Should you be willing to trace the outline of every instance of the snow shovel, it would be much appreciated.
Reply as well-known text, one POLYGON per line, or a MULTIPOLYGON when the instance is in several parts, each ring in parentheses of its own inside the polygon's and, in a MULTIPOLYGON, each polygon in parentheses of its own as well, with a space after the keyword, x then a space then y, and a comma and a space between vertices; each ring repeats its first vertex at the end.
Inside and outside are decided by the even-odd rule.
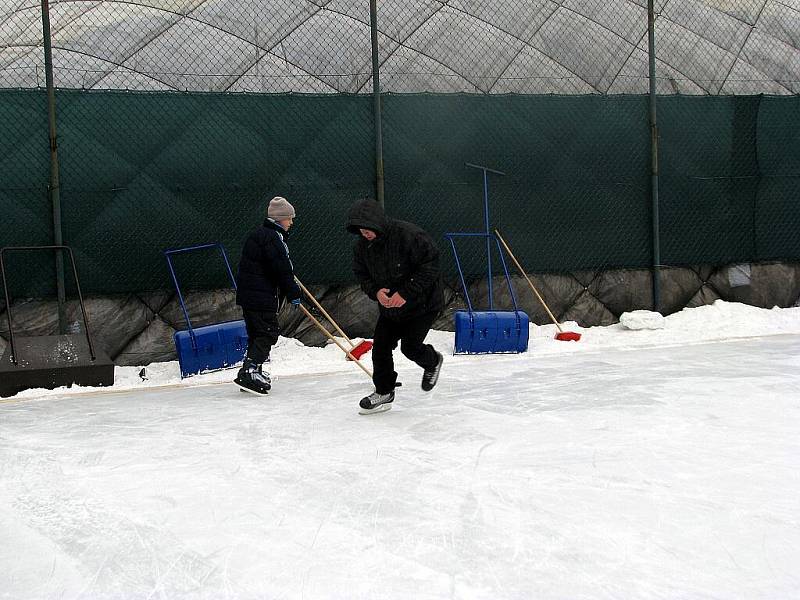
POLYGON ((374 342, 364 340, 357 344, 352 341, 322 306, 319 302, 302 283, 296 276, 295 279, 302 290, 317 308, 334 327, 341 336, 345 338, 352 348, 347 355, 348 360, 352 360, 351 356, 356 359, 360 358, 372 348, 374 342))
POLYGON ((200 250, 216 248, 220 250, 234 291, 236 287, 236 282, 232 272, 224 246, 219 241, 182 248, 165 250, 164 253, 187 325, 187 330, 176 331, 173 336, 182 379, 204 372, 228 368, 242 362, 246 353, 248 342, 245 321, 239 320, 213 324, 193 328, 172 261, 172 255, 200 250))
POLYGON ((481 170, 483 177, 483 212, 485 229, 481 232, 461 232, 445 233, 444 237, 450 242, 468 310, 459 310, 454 312, 455 336, 454 354, 478 354, 519 353, 527 351, 529 339, 529 316, 519 309, 504 256, 499 243, 490 230, 489 196, 488 191, 488 174, 505 175, 502 171, 495 170, 485 166, 465 162, 467 167, 481 170), (484 239, 486 244, 487 281, 489 310, 474 310, 454 240, 463 238, 484 239), (492 240, 497 249, 513 306, 513 311, 495 310, 492 280, 492 240))
MULTIPOLYGON (((454 239, 467 237, 491 240, 494 236, 490 233, 478 233, 462 232, 460 233, 447 233, 443 236, 450 242, 468 309, 467 311, 459 310, 454 313, 455 335, 455 354, 484 354, 519 353, 527 351, 529 338, 529 316, 519 309, 506 264, 498 240, 494 239, 503 269, 514 311, 495 311, 493 304, 493 296, 489 295, 489 310, 474 311, 454 239)), ((491 282, 490 271, 487 279, 491 282)))
POLYGON ((555 339, 561 341, 577 341, 581 339, 581 334, 576 332, 564 332, 559 323, 552 313, 542 297, 537 290, 529 277, 518 261, 505 241, 499 231, 495 228, 495 233, 512 260, 528 283, 534 293, 559 331, 555 334, 555 339))
POLYGON ((349 359, 353 361, 372 379, 373 375, 358 359, 337 340, 335 338, 311 313, 306 307, 301 304, 298 306, 310 320, 332 341, 347 355, 349 359))

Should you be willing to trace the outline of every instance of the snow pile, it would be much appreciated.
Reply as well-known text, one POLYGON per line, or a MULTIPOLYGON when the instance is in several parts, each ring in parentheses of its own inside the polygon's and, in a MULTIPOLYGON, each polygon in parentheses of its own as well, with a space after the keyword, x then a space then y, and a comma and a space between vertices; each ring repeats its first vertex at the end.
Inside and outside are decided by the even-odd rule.
MULTIPOLYGON (((521 355, 493 355, 492 360, 527 360, 535 363, 537 358, 549 355, 601 351, 614 348, 619 349, 683 345, 742 338, 786 334, 800 334, 800 307, 766 309, 718 300, 712 305, 686 309, 663 318, 663 328, 632 330, 621 324, 602 327, 583 328, 572 322, 562 323, 562 330, 582 333, 581 341, 569 343, 553 339, 558 330, 555 325, 530 325, 530 340, 528 352, 521 355)), ((107 392, 166 386, 191 387, 231 381, 236 373, 232 369, 209 373, 181 380, 177 361, 151 364, 145 368, 147 380, 140 377, 141 367, 117 367, 114 388, 62 388, 55 390, 28 390, 20 393, 14 398, 32 398, 50 395, 78 394, 93 391, 107 392)), ((283 376, 304 375, 310 376, 358 370, 356 366, 345 359, 341 350, 332 344, 323 348, 307 347, 295 339, 281 338, 272 351, 271 361, 266 367, 275 381, 283 376)), ((454 336, 452 332, 432 331, 426 340, 447 356, 453 353, 454 336)), ((480 360, 475 356, 448 357, 448 363, 480 360)), ((407 366, 408 362, 397 350, 394 354, 398 367, 407 366)), ((362 358, 364 365, 371 369, 371 357, 369 353, 362 358)))
POLYGON ((634 330, 649 329, 663 329, 666 323, 664 316, 657 312, 642 310, 635 310, 637 311, 626 312, 620 315, 620 324, 628 329, 634 330))

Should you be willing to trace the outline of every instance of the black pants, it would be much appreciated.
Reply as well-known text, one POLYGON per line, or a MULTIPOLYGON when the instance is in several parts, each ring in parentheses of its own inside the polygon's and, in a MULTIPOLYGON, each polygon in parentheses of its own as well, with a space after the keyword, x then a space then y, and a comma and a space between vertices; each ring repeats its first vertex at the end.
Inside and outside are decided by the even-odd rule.
POLYGON ((401 321, 393 321, 380 316, 377 323, 374 335, 374 345, 372 349, 373 372, 373 380, 377 394, 386 394, 394 390, 397 374, 394 370, 394 363, 392 354, 399 340, 402 354, 424 369, 433 368, 438 363, 438 356, 433 347, 423 342, 437 316, 437 313, 429 313, 424 315, 401 321))
POLYGON ((259 311, 243 309, 243 313, 248 339, 247 357, 257 364, 263 364, 269 357, 271 348, 277 342, 279 334, 279 329, 277 317, 277 313, 270 311, 259 311))

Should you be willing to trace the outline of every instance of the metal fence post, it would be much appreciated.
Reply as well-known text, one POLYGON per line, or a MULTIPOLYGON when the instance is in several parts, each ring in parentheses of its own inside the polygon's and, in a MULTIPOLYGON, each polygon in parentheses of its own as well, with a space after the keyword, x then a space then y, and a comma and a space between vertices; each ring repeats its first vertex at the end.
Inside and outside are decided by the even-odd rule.
POLYGON ((381 104, 379 74, 378 39, 377 16, 377 0, 370 0, 370 16, 371 34, 373 91, 374 107, 375 153, 376 165, 375 163, 376 177, 375 185, 376 199, 380 205, 384 206, 384 173, 382 139, 381 110, 381 104))
POLYGON ((652 272, 653 304, 653 310, 659 313, 661 308, 660 287, 660 248, 658 182, 659 173, 658 164, 658 135, 656 105, 657 101, 656 92, 655 50, 654 29, 654 0, 648 0, 648 37, 649 59, 649 116, 651 136, 651 186, 652 220, 653 265, 652 272))
MULTIPOLYGON (((50 158, 50 175, 48 189, 52 206, 53 226, 53 246, 63 246, 63 236, 61 214, 60 191, 55 102, 49 10, 49 0, 41 0, 42 14, 43 40, 48 111, 50 158)), ((59 327, 59 333, 66 334, 65 284, 63 254, 59 248, 56 252, 55 264, 56 272, 59 327)))

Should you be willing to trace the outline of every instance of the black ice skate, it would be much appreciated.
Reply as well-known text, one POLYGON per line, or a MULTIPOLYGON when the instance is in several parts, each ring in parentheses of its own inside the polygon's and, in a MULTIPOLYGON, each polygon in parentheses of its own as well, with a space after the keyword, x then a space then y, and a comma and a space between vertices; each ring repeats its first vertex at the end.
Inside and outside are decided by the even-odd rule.
POLYGON ((423 391, 431 391, 436 384, 440 373, 443 362, 443 358, 442 354, 437 352, 438 360, 437 364, 433 368, 424 370, 421 386, 423 391))
POLYGON ((261 365, 258 365, 250 359, 245 359, 244 363, 237 376, 234 383, 244 391, 260 395, 267 395, 271 387, 271 381, 268 374, 263 373, 261 365))
POLYGON ((395 396, 394 390, 387 394, 379 394, 375 392, 363 398, 360 402, 359 407, 360 405, 359 414, 371 414, 390 410, 395 396))

